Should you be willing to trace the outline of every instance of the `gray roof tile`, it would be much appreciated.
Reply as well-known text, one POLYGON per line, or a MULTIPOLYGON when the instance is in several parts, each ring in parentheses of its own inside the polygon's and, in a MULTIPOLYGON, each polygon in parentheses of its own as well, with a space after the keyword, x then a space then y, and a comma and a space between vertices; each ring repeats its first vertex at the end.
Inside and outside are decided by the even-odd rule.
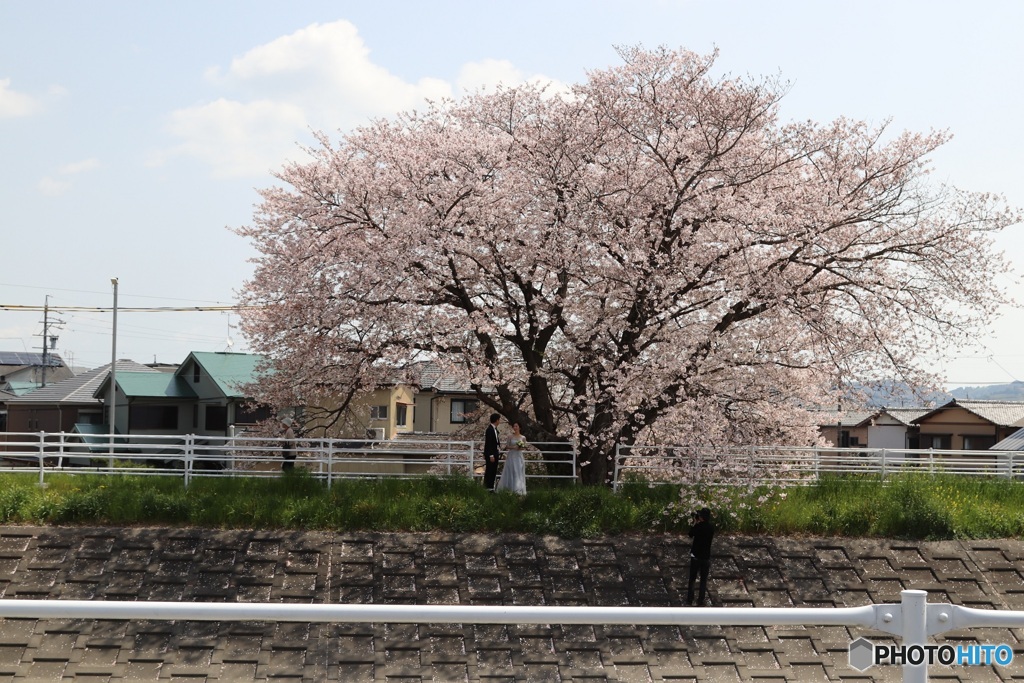
MULTIPOLYGON (((108 376, 110 369, 110 363, 103 366, 36 390, 24 395, 8 400, 9 404, 20 403, 58 403, 95 404, 99 403, 99 399, 94 398, 93 394, 108 376)), ((159 372, 153 369, 130 360, 118 360, 116 366, 117 372, 159 372)))

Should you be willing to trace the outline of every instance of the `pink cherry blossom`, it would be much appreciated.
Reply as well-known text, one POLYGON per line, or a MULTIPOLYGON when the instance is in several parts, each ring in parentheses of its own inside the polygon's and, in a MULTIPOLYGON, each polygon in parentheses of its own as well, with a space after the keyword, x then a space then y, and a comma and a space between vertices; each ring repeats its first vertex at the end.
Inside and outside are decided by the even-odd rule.
POLYGON ((571 440, 579 444, 584 482, 606 482, 616 444, 671 443, 687 447, 814 442, 817 430, 806 408, 832 404, 844 383, 894 377, 916 384, 935 379, 920 359, 964 342, 966 332, 984 325, 1004 298, 993 280, 1009 266, 992 248, 991 233, 1018 220, 999 198, 930 182, 928 156, 948 139, 946 132, 904 133, 845 119, 825 123, 780 121, 778 105, 788 86, 775 80, 713 76, 714 55, 637 48, 621 50, 622 65, 592 72, 564 95, 525 85, 434 104, 426 110, 372 123, 335 141, 321 134, 308 162, 288 165, 278 175, 282 186, 265 189, 251 225, 238 230, 258 250, 254 274, 243 290, 244 328, 254 349, 271 357, 276 371, 257 396, 273 405, 319 404, 341 419, 349 402, 421 358, 437 359, 476 389, 485 414, 494 410, 519 421, 529 442, 571 440))

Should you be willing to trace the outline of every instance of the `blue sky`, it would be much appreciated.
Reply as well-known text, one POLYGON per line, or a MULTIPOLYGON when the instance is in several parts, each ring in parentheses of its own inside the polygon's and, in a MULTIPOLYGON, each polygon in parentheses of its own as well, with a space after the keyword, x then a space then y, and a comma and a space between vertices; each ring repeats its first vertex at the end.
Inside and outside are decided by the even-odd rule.
MULTIPOLYGON (((338 131, 418 105, 426 97, 456 96, 476 86, 538 78, 566 83, 582 80, 587 70, 617 63, 615 45, 685 47, 700 52, 720 49, 719 68, 735 74, 780 75, 792 85, 782 107, 787 118, 892 120, 893 129, 950 129, 955 139, 934 157, 936 181, 1004 194, 1016 206, 1024 206, 1024 134, 1018 121, 1023 108, 1024 2, 874 2, 679 0, 492 2, 191 2, 0 0, 0 304, 41 305, 48 294, 54 306, 110 306, 112 277, 119 277, 119 306, 201 306, 232 302, 249 272, 250 245, 227 229, 250 221, 259 188, 275 183, 271 174, 286 158, 300 159, 311 130, 338 131)), ((231 315, 214 313, 126 313, 119 315, 118 357, 177 363, 193 350, 246 349, 231 315)), ((1024 380, 1024 354, 1016 341, 1024 330, 1019 313, 1008 312, 997 326, 977 332, 977 346, 940 362, 953 386, 1024 380)), ((58 351, 82 367, 94 367, 111 360, 110 315, 102 313, 63 314, 58 351)), ((40 346, 41 313, 0 312, 0 350, 24 351, 40 346)), ((1020 225, 999 237, 999 246, 1015 255, 1024 241, 1020 225)), ((1005 284, 1024 300, 1024 288, 1009 278, 1005 284)))

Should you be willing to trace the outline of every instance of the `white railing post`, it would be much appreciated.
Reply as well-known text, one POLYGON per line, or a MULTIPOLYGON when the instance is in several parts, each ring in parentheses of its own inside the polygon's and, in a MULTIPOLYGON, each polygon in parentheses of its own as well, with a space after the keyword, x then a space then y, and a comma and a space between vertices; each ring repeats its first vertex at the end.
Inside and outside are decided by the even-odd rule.
POLYGON ((187 490, 190 482, 193 465, 194 450, 195 438, 195 434, 189 434, 185 436, 184 451, 184 486, 187 490))
POLYGON ((883 448, 880 453, 881 457, 881 479, 884 483, 886 476, 887 450, 883 448))
POLYGON ((613 472, 613 492, 619 492, 620 461, 622 444, 616 444, 615 449, 615 458, 613 472))
MULTIPOLYGON (((902 637, 904 646, 918 645, 925 646, 927 639, 927 592, 922 590, 902 590, 901 597, 902 637)), ((907 663, 903 665, 903 683, 928 683, 928 667, 926 659, 925 663, 914 665, 907 663)))
POLYGON ((475 471, 474 467, 475 453, 475 442, 470 440, 468 451, 468 475, 471 480, 475 479, 475 471))
POLYGON ((62 431, 58 434, 57 457, 57 469, 59 470, 63 469, 65 453, 66 433, 62 431))
POLYGON ((578 450, 576 441, 571 441, 572 455, 572 480, 575 486, 576 485, 580 484, 580 478, 578 472, 578 450))
POLYGON ((328 490, 332 489, 333 473, 333 463, 334 443, 334 439, 326 439, 327 457, 327 473, 326 477, 328 490))
POLYGON ((45 466, 44 468, 45 454, 45 432, 40 431, 38 434, 39 439, 38 448, 39 478, 38 484, 41 487, 45 486, 44 476, 45 466))

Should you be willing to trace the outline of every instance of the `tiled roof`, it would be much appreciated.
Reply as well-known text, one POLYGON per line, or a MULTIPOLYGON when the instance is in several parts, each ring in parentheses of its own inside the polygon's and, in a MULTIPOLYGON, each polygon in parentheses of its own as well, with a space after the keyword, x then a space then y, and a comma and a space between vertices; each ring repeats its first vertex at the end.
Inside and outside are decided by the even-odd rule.
POLYGON ((974 400, 964 399, 955 399, 948 403, 928 412, 913 421, 917 423, 940 411, 958 407, 994 424, 1000 426, 1013 426, 1024 418, 1024 402, 974 400))
POLYGON ((932 411, 932 408, 916 407, 909 408, 882 408, 878 414, 885 413, 903 424, 908 426, 916 419, 932 411))
POLYGON ((430 390, 443 393, 473 393, 474 391, 468 382, 451 376, 446 376, 439 365, 433 362, 428 361, 418 364, 414 369, 414 375, 417 379, 420 390, 430 390))
POLYGON ((844 427, 853 427, 858 426, 867 421, 876 414, 872 412, 860 411, 845 411, 841 413, 834 411, 818 411, 817 423, 819 427, 833 427, 838 423, 844 427))
MULTIPOLYGON (((8 401, 9 404, 38 403, 52 404, 57 403, 92 404, 99 404, 99 399, 94 398, 93 394, 109 374, 110 363, 100 367, 68 379, 49 385, 8 401)), ((130 360, 118 360, 116 365, 117 373, 126 372, 158 372, 143 365, 130 360)))

